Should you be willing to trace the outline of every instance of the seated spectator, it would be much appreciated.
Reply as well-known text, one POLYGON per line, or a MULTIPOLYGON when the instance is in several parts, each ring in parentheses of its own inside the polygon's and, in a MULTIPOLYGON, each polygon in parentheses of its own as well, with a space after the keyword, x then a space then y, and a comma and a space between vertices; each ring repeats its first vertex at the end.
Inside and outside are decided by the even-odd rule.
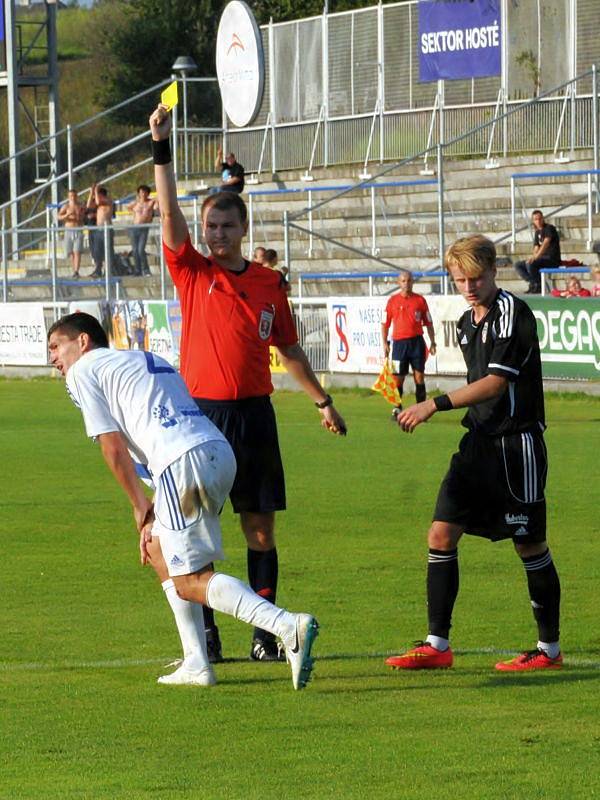
POLYGON ((588 297, 592 296, 590 291, 582 287, 579 279, 575 277, 571 277, 567 282, 566 289, 563 290, 553 289, 551 293, 553 297, 562 297, 566 298, 573 297, 588 297))
POLYGON ((561 262, 561 255, 558 231, 553 225, 546 223, 542 211, 537 209, 532 212, 532 221, 534 228, 534 245, 531 257, 524 261, 519 261, 514 264, 515 269, 519 276, 529 284, 527 294, 537 294, 541 292, 541 285, 540 268, 546 268, 559 267, 561 262))
POLYGON ((221 170, 221 185, 210 190, 209 193, 214 193, 220 191, 226 191, 238 193, 242 192, 244 188, 245 176, 244 166, 237 162, 234 153, 229 153, 223 161, 223 146, 219 146, 215 163, 215 168, 221 170))
POLYGON ((71 277, 77 280, 80 276, 79 274, 81 259, 81 253, 83 246, 83 231, 80 229, 84 221, 85 209, 79 202, 77 192, 73 189, 69 189, 67 202, 62 205, 58 213, 58 221, 64 223, 66 229, 64 242, 65 246, 65 256, 70 257, 73 272, 71 277))
POLYGON ((592 277, 593 285, 591 291, 591 295, 595 297, 600 297, 600 265, 597 265, 592 268, 592 277))

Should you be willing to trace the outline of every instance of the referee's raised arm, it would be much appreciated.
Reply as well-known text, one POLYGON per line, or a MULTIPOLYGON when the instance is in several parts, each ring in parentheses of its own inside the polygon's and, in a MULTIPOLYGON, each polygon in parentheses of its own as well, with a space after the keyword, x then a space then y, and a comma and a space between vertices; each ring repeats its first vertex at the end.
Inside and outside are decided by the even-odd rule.
POLYGON ((150 117, 149 122, 152 138, 152 151, 154 163, 155 181, 162 224, 162 234, 164 243, 172 250, 178 249, 186 240, 188 236, 188 229, 186 221, 177 201, 177 187, 173 171, 170 144, 171 120, 165 105, 159 104, 150 117))

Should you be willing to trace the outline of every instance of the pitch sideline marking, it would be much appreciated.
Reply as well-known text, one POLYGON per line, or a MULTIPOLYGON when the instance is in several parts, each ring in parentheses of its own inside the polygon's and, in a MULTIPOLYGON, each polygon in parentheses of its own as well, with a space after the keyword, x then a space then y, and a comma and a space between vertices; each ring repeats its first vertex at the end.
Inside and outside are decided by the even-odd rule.
MULTIPOLYGON (((0 662, 0 672, 72 669, 72 670, 133 667, 144 666, 160 666, 164 667, 173 666, 174 662, 168 658, 154 659, 119 659, 88 661, 65 661, 17 663, 5 662, 0 662)), ((394 654, 395 651, 377 653, 357 654, 340 653, 317 657, 318 661, 339 660, 357 660, 361 658, 373 659, 378 658, 383 659, 394 654)), ((454 654, 460 656, 479 655, 506 656, 516 656, 517 652, 510 650, 492 648, 456 649, 454 654)), ((587 659, 566 656, 565 666, 584 667, 595 669, 600 669, 600 662, 587 659)), ((247 658, 234 659, 228 659, 232 663, 250 663, 247 658)))

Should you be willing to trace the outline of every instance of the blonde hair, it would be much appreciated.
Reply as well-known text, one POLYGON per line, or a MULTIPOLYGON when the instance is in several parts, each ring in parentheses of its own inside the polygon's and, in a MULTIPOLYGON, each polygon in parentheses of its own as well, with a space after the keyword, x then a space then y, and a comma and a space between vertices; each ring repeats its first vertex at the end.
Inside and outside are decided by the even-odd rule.
POLYGON ((447 270, 453 266, 457 267, 468 277, 474 278, 480 277, 482 273, 495 267, 496 261, 496 249, 494 243, 489 239, 481 235, 473 235, 468 237, 460 238, 447 249, 444 261, 444 265, 447 270))

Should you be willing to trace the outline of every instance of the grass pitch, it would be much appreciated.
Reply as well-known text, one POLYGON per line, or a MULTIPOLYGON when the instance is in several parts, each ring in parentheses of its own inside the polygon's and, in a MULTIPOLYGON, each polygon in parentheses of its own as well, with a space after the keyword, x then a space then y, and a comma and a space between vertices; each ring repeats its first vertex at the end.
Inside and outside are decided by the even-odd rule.
MULTIPOLYGON (((600 796, 598 698, 600 686, 598 466, 600 400, 556 395, 548 399, 550 471, 548 484, 549 538, 563 584, 563 672, 524 674, 496 674, 492 665, 503 655, 534 646, 536 639, 523 570, 510 544, 466 538, 461 545, 461 586, 453 631, 456 665, 451 671, 404 674, 387 670, 382 659, 426 634, 424 586, 427 529, 438 485, 460 435, 460 412, 440 414, 410 437, 390 424, 388 405, 365 392, 335 393, 350 428, 347 440, 326 435, 305 396, 281 393, 275 397, 288 482, 288 511, 278 518, 281 605, 314 613, 321 622, 315 679, 304 692, 293 692, 287 665, 248 662, 251 631, 241 623, 220 618, 226 663, 217 667, 218 686, 210 690, 158 686, 154 680, 180 651, 169 609, 153 573, 137 564, 137 539, 128 504, 102 462, 99 449, 86 440, 80 415, 67 398, 61 381, 0 381, 3 487, 0 505, 3 622, 0 649, 0 798, 178 799, 329 798, 587 798, 600 796)), ((229 572, 245 578, 245 550, 235 517, 228 507, 222 515, 229 572)))

